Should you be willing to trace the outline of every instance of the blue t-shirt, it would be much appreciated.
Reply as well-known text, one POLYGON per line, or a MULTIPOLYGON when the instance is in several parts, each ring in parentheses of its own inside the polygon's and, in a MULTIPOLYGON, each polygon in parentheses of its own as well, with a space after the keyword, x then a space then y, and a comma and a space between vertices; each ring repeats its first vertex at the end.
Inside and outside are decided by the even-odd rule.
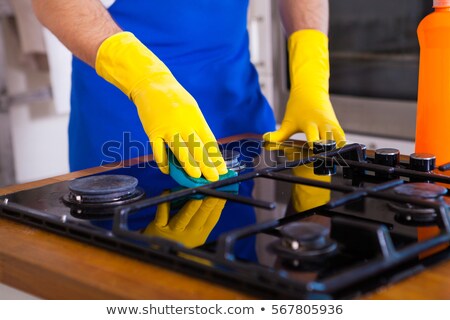
MULTIPOLYGON (((274 129, 275 123, 273 112, 261 92, 256 71, 250 60, 248 32, 246 31, 248 0, 117 0, 108 10, 114 19, 123 30, 132 32, 169 67, 176 78, 197 101, 216 138, 245 133, 257 133, 261 134, 274 129)), ((70 167, 72 171, 101 165, 102 163, 122 160, 151 153, 147 137, 139 120, 135 106, 122 92, 98 76, 93 68, 74 57, 73 62, 71 109, 69 129, 69 151, 70 167)))

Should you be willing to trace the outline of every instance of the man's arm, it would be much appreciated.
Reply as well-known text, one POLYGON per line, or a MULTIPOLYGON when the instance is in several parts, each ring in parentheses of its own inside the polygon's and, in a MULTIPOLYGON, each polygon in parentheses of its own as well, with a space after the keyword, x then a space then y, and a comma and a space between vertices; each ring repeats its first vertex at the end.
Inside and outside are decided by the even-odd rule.
POLYGON ((95 66, 95 62, 98 49, 103 41, 113 35, 122 31, 113 20, 99 0, 33 0, 33 4, 35 12, 40 22, 59 38, 59 39, 72 53, 93 67, 95 66))
POLYGON ((135 104, 143 127, 150 140, 154 157, 162 172, 169 173, 168 157, 165 143, 169 146, 178 160, 183 166, 188 175, 198 179, 202 176, 211 181, 217 181, 219 176, 228 172, 215 138, 194 98, 185 90, 162 61, 130 32, 122 32, 99 0, 33 0, 34 8, 39 20, 59 38, 72 53, 96 69, 97 74, 124 92, 135 104))
POLYGON ((288 36, 298 30, 311 29, 318 30, 328 35, 329 21, 329 0, 278 0, 281 17, 285 29, 288 36))

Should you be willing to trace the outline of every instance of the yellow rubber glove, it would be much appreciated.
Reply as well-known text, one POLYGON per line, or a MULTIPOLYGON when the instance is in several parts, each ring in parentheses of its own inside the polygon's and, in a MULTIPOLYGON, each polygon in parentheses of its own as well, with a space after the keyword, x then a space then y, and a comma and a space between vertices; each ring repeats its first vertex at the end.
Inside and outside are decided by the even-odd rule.
POLYGON ((345 135, 337 119, 329 98, 329 63, 328 40, 327 36, 318 30, 301 30, 294 33, 289 37, 288 42, 291 87, 290 96, 287 105, 285 116, 278 131, 266 133, 263 138, 267 141, 274 142, 282 142, 288 139, 297 132, 305 132, 310 148, 313 142, 322 139, 335 139, 339 146, 341 141, 345 141, 345 135))
POLYGON ((176 215, 169 219, 170 203, 164 203, 158 206, 155 219, 154 221, 150 223, 143 233, 147 235, 159 237, 175 241, 182 244, 188 248, 194 248, 204 244, 220 217, 227 200, 216 198, 208 197, 201 200, 189 200, 176 215))
POLYGON ((199 178, 203 174, 205 178, 211 181, 217 181, 220 175, 227 173, 227 168, 218 147, 216 140, 195 100, 181 85, 175 78, 165 64, 160 60, 131 33, 123 32, 111 36, 102 43, 97 53, 96 70, 99 75, 123 91, 136 105, 141 122, 152 146, 154 158, 162 172, 167 174, 169 170, 165 142, 169 146, 187 173, 192 177, 199 178))

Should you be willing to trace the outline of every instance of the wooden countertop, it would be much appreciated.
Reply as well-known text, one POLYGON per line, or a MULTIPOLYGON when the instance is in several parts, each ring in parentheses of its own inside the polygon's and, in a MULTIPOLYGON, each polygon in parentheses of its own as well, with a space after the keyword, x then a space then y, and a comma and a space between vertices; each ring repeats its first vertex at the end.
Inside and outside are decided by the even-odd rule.
MULTIPOLYGON (((156 266, 146 263, 112 252, 5 219, 0 218, 0 282, 15 288, 46 299, 253 299, 250 295, 156 266)), ((450 299, 450 260, 427 270, 413 277, 391 286, 383 288, 377 292, 364 297, 368 299, 450 299)), ((108 168, 95 168, 25 184, 0 188, 0 195, 6 194, 109 170, 108 168)), ((142 158, 129 161, 134 163, 148 159, 142 158)))

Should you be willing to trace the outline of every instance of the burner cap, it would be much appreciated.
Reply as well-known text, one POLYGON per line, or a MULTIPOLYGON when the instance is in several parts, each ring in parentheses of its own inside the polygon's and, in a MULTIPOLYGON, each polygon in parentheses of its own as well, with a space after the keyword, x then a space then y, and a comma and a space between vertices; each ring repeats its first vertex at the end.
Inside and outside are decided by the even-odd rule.
POLYGON ((394 187, 394 191, 399 194, 409 196, 425 199, 434 199, 444 195, 447 193, 447 188, 433 184, 427 183, 409 183, 394 187))
POLYGON ((73 193, 79 195, 99 195, 122 194, 128 194, 134 191, 134 190, 138 184, 138 180, 135 177, 123 175, 100 175, 96 176, 92 176, 84 178, 76 179, 70 182, 69 186, 69 190, 73 193))
POLYGON ((408 203, 389 203, 388 206, 396 212, 395 220, 403 224, 413 226, 422 226, 435 225, 436 221, 437 215, 434 209, 415 206, 408 203))
POLYGON ((137 187, 138 183, 137 179, 131 176, 119 175, 97 175, 73 180, 69 184, 70 193, 63 196, 63 201, 70 206, 74 206, 78 210, 90 208, 97 208, 120 205, 135 201, 143 197, 144 193, 141 189, 137 187))
POLYGON ((222 155, 226 164, 227 168, 236 172, 242 171, 245 167, 245 165, 242 165, 240 159, 239 160, 240 155, 241 155, 239 151, 233 150, 222 150, 222 155))
POLYGON ((281 233, 285 239, 289 239, 291 241, 295 241, 298 245, 302 245, 308 248, 314 248, 319 247, 325 243, 326 237, 329 233, 329 229, 319 224, 315 223, 305 222, 300 223, 293 223, 286 226, 281 229, 281 233))
POLYGON ((329 233, 329 229, 317 223, 303 222, 294 222, 282 227, 280 231, 282 238, 269 247, 282 258, 293 262, 295 261, 297 265, 300 260, 305 261, 315 261, 323 259, 336 252, 337 250, 337 243, 328 237, 329 233))
MULTIPOLYGON (((433 208, 419 206, 408 203, 400 203, 392 202, 388 204, 396 213, 395 218, 398 222, 409 225, 417 226, 426 225, 431 225, 436 223, 437 214, 433 208)), ((447 189, 444 187, 428 183, 408 183, 395 187, 394 190, 397 194, 430 201, 441 201, 441 197, 447 193, 447 189)))

